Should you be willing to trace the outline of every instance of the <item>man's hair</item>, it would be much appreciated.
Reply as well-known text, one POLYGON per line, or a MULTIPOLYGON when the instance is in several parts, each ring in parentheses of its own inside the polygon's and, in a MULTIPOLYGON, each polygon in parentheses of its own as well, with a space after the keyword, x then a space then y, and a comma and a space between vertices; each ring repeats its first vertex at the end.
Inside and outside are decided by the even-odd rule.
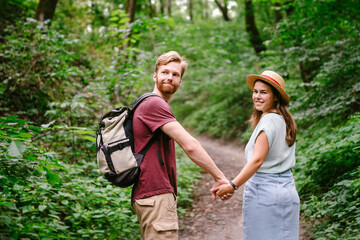
POLYGON ((171 51, 166 53, 165 53, 158 57, 157 62, 156 60, 155 72, 157 73, 159 66, 166 65, 171 62, 177 62, 181 64, 181 77, 182 77, 187 67, 187 62, 175 51, 171 51))

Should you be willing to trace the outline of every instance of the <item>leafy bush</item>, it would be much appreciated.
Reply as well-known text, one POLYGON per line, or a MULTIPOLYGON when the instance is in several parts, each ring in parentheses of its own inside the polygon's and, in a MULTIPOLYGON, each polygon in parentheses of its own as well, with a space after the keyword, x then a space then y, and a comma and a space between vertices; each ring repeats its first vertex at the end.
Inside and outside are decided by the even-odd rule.
POLYGON ((302 204, 302 209, 306 215, 306 222, 315 222, 316 224, 312 225, 308 225, 313 233, 312 239, 334 239, 332 240, 341 239, 358 239, 360 232, 360 204, 358 200, 360 196, 360 168, 358 167, 348 172, 344 178, 345 179, 335 184, 332 189, 321 196, 313 196, 302 204))
MULTIPOLYGON (((46 177, 49 182, 57 182, 58 176, 50 171, 50 168, 55 167, 61 167, 54 158, 53 153, 49 152, 45 152, 42 148, 37 147, 31 140, 33 137, 41 132, 41 128, 34 125, 27 121, 19 119, 15 116, 10 116, 5 118, 0 118, 0 143, 1 141, 0 150, 1 162, 0 167, 1 171, 1 175, 0 179, 1 185, 0 189, 5 193, 11 193, 11 188, 15 185, 27 185, 30 179, 46 177)), ((10 204, 11 200, 5 198, 5 202, 10 204)))
MULTIPOLYGON (((6 118, 0 118, 1 143, 0 193, 1 197, 0 206, 1 211, 0 218, 0 239, 46 239, 50 238, 65 239, 140 239, 140 230, 136 216, 131 209, 131 188, 124 189, 112 186, 100 173, 95 160, 96 150, 85 144, 80 144, 75 152, 84 152, 84 154, 72 156, 80 159, 69 164, 56 160, 53 155, 60 156, 66 160, 69 156, 66 151, 60 154, 44 152, 41 147, 36 147, 34 139, 39 139, 38 135, 45 131, 49 135, 54 134, 49 126, 43 127, 36 127, 27 121, 18 119, 14 115, 6 118)), ((184 211, 184 207, 188 206, 191 202, 190 198, 194 183, 200 176, 198 167, 189 160, 182 151, 177 148, 178 156, 179 211, 180 215, 184 211)), ((62 132, 72 131, 85 140, 94 145, 94 138, 89 138, 89 131, 85 128, 69 128, 63 127, 62 132)), ((55 129, 61 129, 58 125, 55 129)))
POLYGON ((298 170, 299 174, 298 181, 300 193, 304 196, 307 194, 317 194, 329 191, 335 183, 345 180, 347 176, 346 173, 355 169, 360 165, 358 158, 360 151, 360 115, 356 115, 339 126, 331 129, 327 126, 319 130, 317 125, 310 129, 308 129, 310 135, 304 135, 298 145, 298 155, 297 157, 299 164, 298 170), (305 141, 309 136, 314 140, 310 142, 305 141), (313 132, 318 133, 317 137, 313 132))
POLYGON ((185 208, 192 205, 192 196, 195 184, 201 177, 201 169, 187 157, 182 149, 177 145, 176 146, 177 171, 178 191, 178 212, 180 216, 186 211, 185 208))
POLYGON ((65 93, 65 89, 70 87, 70 83, 74 80, 83 80, 85 68, 82 64, 83 59, 75 53, 78 46, 78 41, 67 37, 62 32, 37 23, 35 20, 29 19, 26 22, 18 21, 15 26, 9 25, 5 31, 6 33, 5 43, 0 46, 1 55, 0 58, 0 77, 2 80, 0 84, 0 96, 1 106, 0 111, 3 113, 17 113, 40 123, 50 101, 59 100, 63 99, 65 93))
POLYGON ((303 203, 301 207, 306 221, 315 223, 311 228, 312 235, 316 239, 357 239, 359 232, 359 220, 360 216, 358 198, 359 200, 359 168, 360 164, 358 158, 360 151, 360 115, 355 115, 348 120, 338 126, 334 127, 321 121, 305 131, 300 137, 297 147, 297 166, 295 169, 298 188, 303 203), (312 139, 312 141, 307 141, 307 139, 312 139))

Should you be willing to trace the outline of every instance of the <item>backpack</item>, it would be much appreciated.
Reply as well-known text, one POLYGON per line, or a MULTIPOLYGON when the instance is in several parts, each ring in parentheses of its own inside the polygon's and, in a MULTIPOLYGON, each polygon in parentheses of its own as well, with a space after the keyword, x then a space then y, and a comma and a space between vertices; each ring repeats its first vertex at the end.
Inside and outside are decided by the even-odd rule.
MULTIPOLYGON (((154 135, 144 148, 139 153, 135 153, 134 148, 133 123, 133 117, 135 110, 143 100, 149 97, 154 96, 161 97, 153 93, 146 93, 135 100, 132 109, 125 106, 114 109, 106 113, 100 118, 98 130, 96 135, 97 161, 100 172, 104 175, 106 179, 115 185, 124 188, 130 186, 136 182, 140 173, 140 165, 146 153, 159 136, 159 132, 155 133, 154 135)), ((164 165, 163 161, 159 152, 159 145, 158 148, 158 157, 161 165, 164 165)))

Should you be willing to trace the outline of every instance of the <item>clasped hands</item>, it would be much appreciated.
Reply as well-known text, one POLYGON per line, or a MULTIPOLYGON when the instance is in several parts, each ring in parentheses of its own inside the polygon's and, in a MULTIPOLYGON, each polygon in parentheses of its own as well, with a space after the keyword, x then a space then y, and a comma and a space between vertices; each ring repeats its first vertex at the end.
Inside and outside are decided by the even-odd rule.
POLYGON ((228 180, 221 180, 223 181, 216 182, 210 190, 212 193, 212 199, 215 200, 216 200, 216 196, 219 196, 220 199, 224 201, 230 199, 233 195, 235 190, 233 186, 230 184, 228 180))

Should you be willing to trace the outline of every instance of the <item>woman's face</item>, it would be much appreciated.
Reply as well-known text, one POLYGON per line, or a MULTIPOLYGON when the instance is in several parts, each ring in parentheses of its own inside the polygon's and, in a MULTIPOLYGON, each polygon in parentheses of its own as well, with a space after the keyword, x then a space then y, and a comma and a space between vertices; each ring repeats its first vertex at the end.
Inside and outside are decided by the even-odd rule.
POLYGON ((256 81, 254 85, 253 94, 252 96, 254 104, 256 110, 265 113, 272 112, 270 111, 276 110, 274 107, 274 102, 278 100, 274 95, 272 90, 270 86, 260 81, 256 81))

